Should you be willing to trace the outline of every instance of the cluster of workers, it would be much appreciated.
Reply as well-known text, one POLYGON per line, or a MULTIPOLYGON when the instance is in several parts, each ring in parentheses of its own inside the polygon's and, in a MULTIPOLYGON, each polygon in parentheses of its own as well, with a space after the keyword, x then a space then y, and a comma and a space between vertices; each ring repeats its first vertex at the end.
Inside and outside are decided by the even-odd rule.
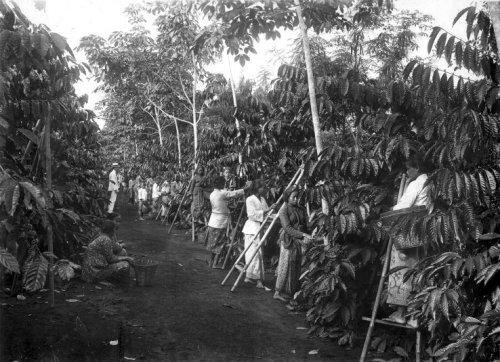
MULTIPOLYGON (((291 188, 284 191, 284 204, 276 215, 279 205, 275 204, 269 205, 265 197, 266 189, 264 180, 258 179, 248 181, 238 189, 238 180, 226 167, 221 175, 206 174, 203 166, 198 166, 188 191, 191 197, 191 213, 197 230, 205 229, 204 240, 210 255, 207 261, 214 268, 218 268, 221 261, 220 255, 229 242, 228 227, 239 198, 243 200, 246 217, 241 229, 243 235, 247 267, 245 281, 267 291, 272 290, 264 286, 265 276, 263 254, 260 244, 262 230, 261 226, 267 216, 278 217, 281 224, 279 261, 276 272, 275 298, 286 302, 290 301, 298 290, 303 251, 306 245, 314 239, 310 232, 310 225, 305 208, 300 204, 301 194, 299 188, 291 188)), ((148 202, 157 210, 182 193, 183 185, 178 176, 172 181, 164 181, 161 185, 154 179, 144 181, 139 177, 130 180, 126 185, 117 172, 118 165, 114 164, 109 176, 110 203, 108 209, 108 217, 102 228, 102 233, 89 244, 83 271, 85 280, 90 281, 123 276, 127 275, 129 267, 133 262, 123 247, 116 239, 116 229, 119 223, 119 215, 113 212, 117 194, 122 186, 128 193, 129 201, 139 204, 139 218, 143 216, 142 212, 144 203, 148 202)))
MULTIPOLYGON (((231 176, 230 170, 226 168, 222 175, 211 176, 205 174, 203 167, 198 167, 189 188, 192 200, 191 209, 192 217, 198 226, 206 226, 206 246, 210 254, 209 265, 216 268, 218 260, 228 241, 228 225, 231 225, 231 203, 238 199, 245 199, 246 220, 241 231, 243 235, 246 252, 245 259, 247 268, 245 282, 255 283, 258 288, 270 289, 264 286, 265 276, 262 250, 260 243, 262 224, 269 214, 277 211, 281 225, 279 240, 280 252, 276 275, 276 281, 274 298, 288 302, 300 288, 299 277, 301 273, 302 255, 307 245, 315 239, 311 234, 310 218, 302 204, 301 189, 295 186, 283 191, 284 205, 273 204, 269 207, 265 196, 267 192, 263 179, 255 179, 238 188, 235 178, 231 176), (209 216, 205 213, 208 203, 211 207, 209 216)), ((89 244, 83 268, 84 279, 90 281, 128 273, 129 264, 134 262, 126 253, 122 245, 116 241, 115 232, 120 217, 112 212, 120 179, 117 175, 115 163, 109 177, 110 207, 107 220, 103 224, 102 233, 89 244)), ((427 175, 417 157, 407 161, 407 179, 405 185, 401 184, 400 197, 392 210, 398 210, 427 205, 428 199, 427 175)), ((404 313, 407 298, 411 290, 411 281, 405 280, 402 270, 390 274, 389 278, 387 302, 398 308, 388 319, 400 323, 405 323, 404 313)), ((392 247, 390 268, 410 267, 421 259, 423 242, 395 243, 392 247)), ((135 180, 135 184, 129 184, 130 198, 139 201, 147 199, 147 193, 140 178, 135 180)), ((163 191, 158 192, 158 184, 151 179, 151 198, 153 202, 161 196, 163 191)), ((171 195, 173 183, 160 189, 171 195)), ((182 188, 182 184, 174 184, 178 194, 182 188)))
POLYGON ((108 207, 108 215, 113 213, 117 195, 121 189, 128 195, 129 203, 137 205, 138 215, 138 220, 143 220, 147 216, 161 215, 162 217, 166 217, 169 211, 176 207, 184 187, 180 173, 170 172, 161 177, 152 177, 144 178, 140 175, 128 177, 128 182, 124 182, 124 177, 117 171, 118 163, 113 163, 111 171, 109 175, 109 182, 108 189, 110 196, 108 207))

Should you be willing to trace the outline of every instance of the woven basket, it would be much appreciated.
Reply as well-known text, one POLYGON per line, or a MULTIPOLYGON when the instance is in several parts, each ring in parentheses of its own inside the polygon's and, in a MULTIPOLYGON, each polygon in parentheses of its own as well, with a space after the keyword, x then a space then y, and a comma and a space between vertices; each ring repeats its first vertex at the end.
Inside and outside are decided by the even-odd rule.
POLYGON ((146 263, 135 264, 134 267, 136 277, 136 281, 137 285, 142 287, 147 286, 152 286, 154 278, 158 265, 157 263, 150 262, 146 263))

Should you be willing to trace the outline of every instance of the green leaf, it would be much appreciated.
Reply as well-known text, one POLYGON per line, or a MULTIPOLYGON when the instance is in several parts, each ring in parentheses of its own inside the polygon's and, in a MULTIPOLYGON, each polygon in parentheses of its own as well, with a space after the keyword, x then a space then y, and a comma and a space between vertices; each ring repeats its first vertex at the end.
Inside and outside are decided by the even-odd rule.
POLYGON ((4 248, 0 247, 0 265, 7 269, 8 271, 13 272, 19 274, 20 270, 18 262, 16 258, 4 248))
POLYGON ((51 32, 50 35, 52 41, 54 45, 58 48, 61 53, 64 53, 69 47, 65 38, 59 34, 54 32, 51 32))
POLYGON ((458 41, 455 46, 455 58, 456 62, 459 67, 462 65, 463 61, 463 51, 462 42, 460 41, 458 41))
POLYGON ((423 72, 421 84, 425 89, 428 85, 430 80, 431 71, 433 70, 429 67, 426 67, 424 71, 423 72))
POLYGON ((439 38, 437 43, 436 46, 436 54, 438 58, 442 56, 445 46, 447 37, 447 33, 443 33, 439 38))
POLYGON ((490 192, 491 194, 495 194, 497 186, 495 179, 495 178, 492 172, 488 170, 484 170, 484 172, 490 188, 490 192))
POLYGON ((22 129, 18 129, 18 132, 22 134, 32 142, 38 146, 39 146, 39 138, 31 130, 20 128, 22 129))
POLYGON ((418 62, 418 60, 414 59, 408 63, 404 69, 403 74, 403 78, 406 79, 407 79, 414 67, 418 62))
POLYGON ((32 255, 25 263, 23 270, 23 286, 27 291, 32 292, 42 289, 45 283, 48 269, 48 261, 41 253, 37 252, 32 255))
POLYGON ((446 319, 449 320, 449 305, 446 293, 443 293, 442 297, 441 298, 441 305, 440 303, 441 310, 446 319))
POLYGON ((1 126, 6 129, 10 128, 9 127, 9 124, 5 119, 0 116, 0 126, 1 126))
POLYGON ((453 51, 454 44, 455 38, 454 36, 451 36, 448 40, 446 44, 445 50, 444 55, 445 53, 445 58, 449 65, 451 65, 451 59, 453 51))
POLYGON ((467 12, 472 8, 473 9, 475 8, 473 7, 469 7, 462 9, 456 16, 453 21, 453 25, 455 25, 456 22, 467 12))
POLYGON ((401 357, 408 359, 409 357, 408 353, 402 347, 396 346, 394 348, 394 352, 401 357))
POLYGON ((428 53, 431 53, 432 49, 433 46, 436 38, 441 29, 442 28, 435 26, 437 27, 434 27, 429 38, 428 45, 427 47, 428 53))
POLYGON ((459 172, 455 172, 455 180, 457 195, 457 197, 461 198, 463 191, 463 183, 461 175, 459 172))
POLYGON ((69 263, 63 262, 62 263, 58 263, 56 268, 56 272, 62 280, 68 280, 72 279, 75 275, 75 272, 73 268, 69 263))

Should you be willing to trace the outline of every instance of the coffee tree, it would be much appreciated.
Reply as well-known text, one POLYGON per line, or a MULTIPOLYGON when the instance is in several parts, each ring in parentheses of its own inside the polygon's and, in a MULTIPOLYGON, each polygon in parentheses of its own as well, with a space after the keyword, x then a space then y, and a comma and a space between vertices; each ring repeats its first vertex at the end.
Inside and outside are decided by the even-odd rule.
MULTIPOLYGON (((100 153, 97 137, 98 126, 93 120, 93 114, 83 109, 85 99, 76 97, 73 85, 88 68, 76 62, 72 51, 64 38, 43 25, 34 25, 25 17, 17 6, 1 1, 0 6, 0 72, 0 161, 2 166, 0 191, 1 217, 1 265, 11 271, 22 274, 23 287, 30 292, 43 287, 47 272, 48 262, 47 257, 54 258, 54 254, 47 254, 48 229, 54 230, 54 252, 61 257, 75 257, 87 237, 86 232, 94 219, 80 215, 99 215, 104 204, 99 183, 100 153), (47 187, 46 164, 52 163, 52 188, 47 187), (48 138, 52 151, 48 152, 48 138), (49 134, 48 119, 51 125, 49 134)), ((77 266, 65 259, 56 264, 59 268, 56 273, 66 279, 72 276, 77 266)))

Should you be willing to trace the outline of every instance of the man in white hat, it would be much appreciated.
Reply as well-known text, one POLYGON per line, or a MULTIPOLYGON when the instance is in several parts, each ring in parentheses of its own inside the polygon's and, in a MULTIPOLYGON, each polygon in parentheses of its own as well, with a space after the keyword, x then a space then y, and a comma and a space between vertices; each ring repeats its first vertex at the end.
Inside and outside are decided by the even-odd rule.
POLYGON ((113 163, 111 172, 109 174, 109 181, 108 190, 110 193, 110 200, 108 208, 108 213, 113 213, 114 207, 116 200, 119 188, 119 182, 118 180, 116 168, 118 167, 118 163, 113 163))

